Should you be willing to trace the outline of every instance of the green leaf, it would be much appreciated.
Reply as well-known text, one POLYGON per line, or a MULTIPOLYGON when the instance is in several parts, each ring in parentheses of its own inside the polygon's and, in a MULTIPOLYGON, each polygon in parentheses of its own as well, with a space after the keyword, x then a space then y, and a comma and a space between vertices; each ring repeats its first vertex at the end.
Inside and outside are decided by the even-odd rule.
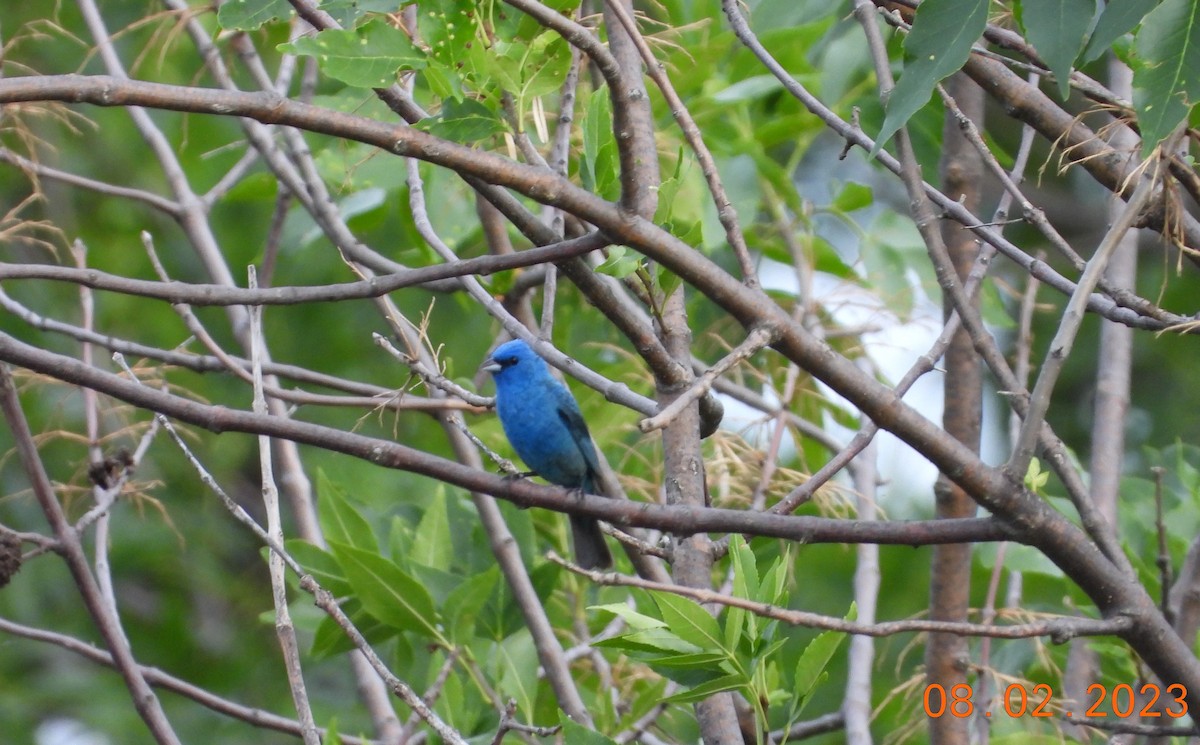
POLYGON ((301 539, 290 539, 285 541, 285 548, 290 555, 300 563, 305 571, 310 574, 324 588, 335 596, 342 596, 350 593, 350 588, 338 563, 332 554, 309 542, 301 539))
MULTIPOLYGON (((643 658, 656 672, 683 686, 692 687, 704 685, 715 679, 735 674, 728 664, 728 660, 719 654, 701 653, 698 654, 643 658)), ((740 681, 745 682, 745 677, 738 675, 740 681)))
POLYGON ((675 209, 680 190, 683 185, 679 175, 683 162, 681 157, 677 162, 676 174, 662 180, 657 188, 658 196, 658 202, 655 215, 655 222, 661 225, 669 224, 675 209))
MULTIPOLYGON (((743 154, 730 157, 719 158, 717 162, 718 170, 734 209, 744 222, 759 214, 764 202, 764 188, 760 165, 764 164, 768 159, 743 154)), ((721 240, 726 240, 723 226, 720 230, 721 240)), ((705 200, 710 205, 712 200, 705 200)))
POLYGON ((500 580, 498 567, 494 566, 489 569, 466 580, 450 593, 443 607, 444 611, 447 615, 447 631, 450 639, 460 645, 465 644, 476 636, 476 622, 480 613, 490 598, 492 590, 500 580))
POLYGON ((321 0, 320 9, 334 17, 343 28, 351 28, 359 25, 359 21, 377 14, 395 12, 398 6, 404 4, 396 0, 321 0))
POLYGON ((436 96, 443 98, 464 98, 463 75, 469 72, 473 51, 478 52, 486 43, 477 36, 476 3, 454 2, 441 2, 428 9, 418 9, 418 25, 420 36, 429 49, 430 63, 424 77, 436 96))
MULTIPOLYGON (((339 626, 332 619, 327 617, 320 624, 315 634, 308 654, 315 659, 325 659, 354 649, 353 645, 339 626)), ((363 628, 359 627, 361 633, 363 628)))
POLYGON ((1159 4, 1160 0, 1109 0, 1103 10, 1082 55, 1083 62, 1090 62, 1102 56, 1118 38, 1131 31, 1141 22, 1142 18, 1159 4))
POLYGON ((338 732, 338 726, 337 717, 332 717, 327 724, 321 745, 342 745, 343 742, 338 732))
MULTIPOLYGON (((757 559, 752 550, 741 535, 734 534, 730 539, 729 550, 733 571, 733 594, 737 597, 753 599, 758 589, 760 581, 757 568, 757 559)), ((751 641, 758 639, 759 618, 754 614, 739 608, 729 608, 727 612, 726 625, 726 649, 732 650, 741 648, 740 642, 743 634, 751 641)))
MULTIPOLYGON (((354 646, 342 628, 329 616, 321 621, 314 635, 310 653, 314 658, 323 659, 352 650, 354 646)), ((375 645, 397 636, 398 631, 391 627, 385 625, 365 611, 357 599, 351 598, 340 603, 342 609, 370 644, 375 645)))
POLYGON ((448 601, 451 594, 462 585, 462 575, 431 568, 415 562, 408 563, 406 555, 392 556, 392 561, 409 575, 429 593, 435 607, 440 608, 444 607, 448 601))
POLYGON ((888 99, 886 116, 871 153, 873 155, 921 108, 928 102, 936 84, 956 71, 966 62, 972 46, 985 30, 989 0, 925 0, 918 5, 911 30, 904 44, 907 60, 903 73, 888 99))
POLYGON ((685 704, 697 702, 718 693, 744 688, 745 680, 736 674, 729 674, 706 682, 677 693, 665 699, 667 703, 685 704))
POLYGON ((873 192, 869 186, 853 182, 847 182, 835 198, 832 205, 834 209, 844 212, 851 212, 869 206, 873 203, 873 192))
POLYGON ((669 629, 682 639, 704 650, 723 650, 721 629, 715 618, 697 603, 689 599, 669 593, 655 593, 654 598, 669 629))
POLYGON ((433 58, 422 75, 423 80, 435 97, 445 100, 456 99, 463 99, 467 96, 463 88, 463 82, 455 67, 433 58))
POLYGON ((318 475, 318 519, 326 540, 330 542, 337 542, 375 553, 379 552, 378 543, 372 527, 362 515, 358 513, 345 497, 340 488, 330 481, 324 472, 320 471, 318 475))
POLYGON ((648 629, 594 642, 593 647, 620 649, 632 652, 642 652, 659 655, 688 654, 693 654, 701 652, 701 648, 683 640, 679 636, 666 628, 659 629, 648 629))
POLYGON ((279 186, 278 182, 271 174, 264 172, 249 174, 227 192, 225 200, 249 203, 274 200, 278 194, 279 186))
POLYGON ((432 598, 424 587, 390 560, 375 553, 332 541, 330 545, 355 593, 367 611, 387 625, 403 631, 411 631, 441 642, 445 642, 438 628, 439 622, 432 598))
POLYGON ((619 279, 625 278, 638 270, 642 263, 641 255, 630 251, 624 246, 616 245, 608 248, 608 258, 603 262, 595 267, 595 271, 619 279))
POLYGON ((1027 472, 1024 478, 1024 483, 1027 489, 1039 495, 1048 481, 1049 477, 1049 473, 1041 469, 1039 458, 1033 457, 1030 461, 1027 468, 1027 472))
POLYGON ((820 634, 807 646, 797 662, 793 679, 792 689, 797 699, 795 713, 798 715, 824 675, 825 669, 846 635, 839 632, 827 631, 820 634))
POLYGON ((749 5, 751 11, 752 27, 768 29, 811 24, 827 15, 840 10, 837 3, 807 3, 794 0, 760 0, 749 5))
POLYGON ((566 713, 559 711, 559 720, 562 730, 564 742, 574 745, 617 745, 616 741, 611 739, 592 728, 582 726, 570 719, 566 713))
MULTIPOLYGON (((882 297, 890 309, 903 317, 912 310, 914 301, 914 289, 911 275, 914 271, 920 276, 929 269, 925 247, 918 232, 910 219, 900 216, 894 211, 889 210, 880 213, 871 223, 866 234, 860 244, 860 259, 873 289, 882 297)), ((925 281, 929 276, 921 276, 925 281)))
POLYGON ((658 707, 664 697, 665 691, 670 681, 664 677, 647 676, 633 686, 629 694, 623 698, 627 705, 627 709, 622 712, 621 725, 625 727, 640 719, 658 707))
POLYGON ((720 652, 691 652, 691 653, 664 655, 659 657, 649 658, 650 663, 656 667, 699 670, 710 670, 728 661, 728 656, 720 652))
POLYGON ((537 36, 527 44, 522 43, 512 45, 520 48, 521 74, 519 94, 524 99, 558 92, 564 82, 570 66, 571 55, 566 41, 556 32, 547 30, 537 36))
POLYGON ((401 566, 405 566, 407 557, 411 554, 414 538, 414 531, 412 526, 399 516, 393 515, 391 520, 386 543, 388 550, 388 555, 401 566))
POLYGON ((1144 158, 1187 117, 1190 108, 1200 97, 1200 0, 1165 0, 1145 17, 1136 39, 1137 53, 1145 64, 1134 71, 1134 103, 1143 139, 1142 152, 1144 158))
POLYGON ((1002 296, 995 281, 989 281, 980 288, 980 297, 981 311, 984 321, 990 326, 1001 329, 1015 329, 1017 325, 1006 303, 1006 298, 1002 296))
POLYGON ((281 51, 317 58, 324 73, 351 86, 366 88, 382 88, 394 83, 397 71, 423 69, 427 63, 424 53, 416 47, 405 33, 382 21, 373 21, 351 30, 334 29, 322 31, 313 37, 302 37, 278 46, 281 51))
POLYGON ((580 162, 580 180, 585 188, 605 197, 614 196, 618 181, 618 161, 613 136, 612 110, 607 88, 599 88, 589 96, 584 113, 582 124, 583 153, 580 162))
MULTIPOLYGON (((499 639, 505 638, 525 626, 525 618, 517 601, 505 583, 501 582, 495 585, 481 614, 479 623, 482 633, 490 638, 499 639)), ((559 565, 545 562, 533 570, 530 575, 535 591, 540 602, 545 602, 558 585, 557 580, 563 570, 559 565)), ((529 512, 502 505, 502 510, 511 509, 513 514, 528 519, 529 512)), ((510 525, 517 521, 509 520, 510 525)))
MULTIPOLYGON (((659 264, 656 274, 656 280, 663 293, 664 297, 669 297, 682 283, 682 279, 677 275, 659 264)), ((691 243, 687 236, 680 236, 687 243, 691 243)))
POLYGON ((412 562, 443 571, 449 571, 454 554, 446 502, 445 485, 439 484, 426 509, 416 529, 411 550, 408 555, 412 562))
POLYGON ((218 25, 224 30, 252 31, 271 21, 289 18, 294 11, 288 0, 231 0, 220 5, 217 14, 218 25))
POLYGON ((496 646, 494 653, 500 666, 500 679, 498 683, 498 692, 502 694, 504 699, 512 698, 517 701, 519 709, 527 717, 533 712, 537 693, 538 677, 537 673, 539 661, 531 635, 527 629, 522 629, 515 634, 509 637, 496 646))
MULTIPOLYGON (((1003 557, 1003 565, 1005 569, 1029 575, 1037 575, 1053 578, 1057 580, 1064 576, 1063 571, 1041 552, 1034 548, 1017 544, 1008 544, 1003 557)), ((990 569, 996 565, 997 554, 995 544, 984 544, 979 546, 976 555, 980 565, 990 569)))
POLYGON ((739 597, 752 598, 759 587, 760 581, 757 565, 757 558, 749 545, 739 533, 731 536, 729 547, 729 554, 733 563, 734 575, 734 594, 739 597))
POLYGON ((436 116, 427 118, 417 123, 418 128, 445 139, 466 144, 474 143, 508 130, 508 126, 490 109, 482 103, 473 99, 458 100, 453 98, 446 98, 440 113, 436 116))
POLYGON ((665 622, 656 618, 640 613, 623 603, 597 605, 589 606, 587 610, 594 611, 607 612, 619 617, 631 628, 637 630, 662 629, 668 627, 665 622))
POLYGON ((1027 38, 1055 76, 1061 97, 1065 100, 1069 94, 1069 76, 1075 60, 1082 47, 1087 33, 1096 12, 1096 0, 1031 0, 1021 5, 1023 25, 1027 38))
POLYGON ((744 79, 723 88, 712 96, 712 101, 723 104, 731 104, 755 100, 782 90, 782 83, 772 74, 763 74, 744 79))
POLYGON ((765 574, 753 599, 769 605, 784 606, 787 597, 786 586, 788 573, 785 568, 787 553, 773 561, 765 574))

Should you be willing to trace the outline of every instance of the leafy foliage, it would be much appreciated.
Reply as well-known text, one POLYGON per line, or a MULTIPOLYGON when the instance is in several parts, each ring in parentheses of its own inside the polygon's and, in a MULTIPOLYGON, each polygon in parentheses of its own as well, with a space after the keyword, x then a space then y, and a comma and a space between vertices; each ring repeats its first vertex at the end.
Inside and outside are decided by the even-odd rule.
POLYGON ((280 46, 281 51, 314 57, 320 62, 323 72, 353 87, 382 88, 395 82, 397 72, 403 70, 418 70, 425 66, 425 55, 416 48, 406 34, 385 22, 376 20, 350 30, 325 30, 312 37, 304 37, 280 46))
POLYGON ((966 62, 972 46, 983 32, 990 3, 986 0, 972 0, 965 2, 950 0, 934 0, 921 3, 914 18, 911 33, 905 38, 904 47, 909 64, 888 99, 887 113, 876 141, 876 148, 882 147, 929 99, 938 83, 960 68, 966 62))
POLYGON ((1145 17, 1137 36, 1137 49, 1142 63, 1135 72, 1136 104, 1144 131, 1143 152, 1160 142, 1187 118, 1194 105, 1200 101, 1200 25, 1200 5, 1189 0, 1166 0, 1145 17))
POLYGON ((1023 26, 1027 38, 1039 52, 1057 81, 1060 96, 1066 100, 1070 90, 1070 74, 1077 57, 1081 51, 1088 31, 1092 23, 1096 5, 1095 0, 1050 0, 1046 2, 1030 2, 1021 4, 1023 26))

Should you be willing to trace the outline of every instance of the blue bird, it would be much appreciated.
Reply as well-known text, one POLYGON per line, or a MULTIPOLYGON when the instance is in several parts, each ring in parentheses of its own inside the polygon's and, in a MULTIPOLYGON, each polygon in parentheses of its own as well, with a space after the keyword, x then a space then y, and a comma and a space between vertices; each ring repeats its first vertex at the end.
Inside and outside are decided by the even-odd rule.
MULTIPOLYGON (((499 346, 480 368, 493 374, 496 386, 496 410, 507 438, 518 455, 532 471, 553 484, 595 495, 598 481, 599 465, 595 447, 576 401, 567 387, 551 375, 548 365, 523 340, 515 339, 499 346)), ((576 561, 585 568, 606 568, 612 566, 612 558, 597 521, 592 518, 570 515, 576 561)))

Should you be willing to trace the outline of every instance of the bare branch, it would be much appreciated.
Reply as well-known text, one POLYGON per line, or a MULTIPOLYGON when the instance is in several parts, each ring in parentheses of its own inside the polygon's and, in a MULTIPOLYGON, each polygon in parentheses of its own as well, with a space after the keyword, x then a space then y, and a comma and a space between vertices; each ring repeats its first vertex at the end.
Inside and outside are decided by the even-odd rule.
POLYGON ((143 677, 115 612, 106 601, 90 570, 79 536, 67 520, 37 452, 37 448, 21 407, 9 368, 0 363, 0 410, 13 435, 20 460, 43 512, 55 533, 59 547, 92 619, 109 649, 130 693, 134 706, 157 742, 163 745, 178 745, 179 741, 155 694, 143 677))
POLYGON ((71 358, 36 349, 0 332, 0 359, 54 375, 68 382, 89 387, 132 404, 215 432, 234 431, 267 435, 350 455, 383 466, 425 475, 472 490, 492 494, 525 507, 535 507, 599 518, 619 527, 627 525, 656 528, 679 534, 732 532, 792 539, 803 542, 870 542, 914 546, 942 542, 1002 540, 1017 537, 994 519, 984 518, 956 521, 863 521, 775 515, 717 508, 688 508, 629 502, 573 493, 563 489, 507 479, 415 450, 402 444, 277 416, 261 416, 220 406, 207 405, 153 389, 83 365, 71 358))
POLYGON ((1091 259, 1076 289, 1063 313, 1062 320, 1051 344, 1034 387, 1021 430, 1006 469, 1017 478, 1023 478, 1033 454, 1035 442, 1039 434, 1055 383, 1070 352, 1084 316, 1086 299, 1101 277, 1109 259, 1123 240, 1126 233, 1135 223, 1151 197, 1155 179, 1145 175, 1140 181, 1118 219, 1111 226, 1091 259))
POLYGON ((672 584, 659 583, 615 573, 583 569, 550 552, 549 559, 601 585, 624 586, 679 595, 703 604, 713 603, 749 611, 757 615, 793 625, 873 637, 882 637, 911 632, 934 632, 968 636, 984 636, 992 638, 1024 638, 1044 636, 1059 644, 1078 636, 1096 636, 1119 635, 1132 629, 1130 618, 1090 619, 1071 616, 1047 616, 1042 620, 1006 626, 960 622, 921 620, 862 623, 801 611, 790 610, 705 589, 672 584))
MULTIPOLYGON (((268 559, 275 616, 276 633, 281 647, 293 700, 301 727, 301 734, 305 745, 320 745, 321 740, 317 731, 300 660, 299 646, 288 606, 284 561, 279 553, 272 551, 268 559)), ((272 444, 269 436, 259 435, 258 444, 262 496, 268 523, 267 532, 279 546, 284 540, 278 490, 276 486, 271 454, 272 444)), ((259 416, 267 415, 268 407, 263 388, 263 374, 261 362, 265 346, 262 335, 262 306, 250 309, 250 346, 254 389, 253 410, 259 416)), ((257 278, 254 268, 250 266, 248 279, 250 288, 257 288, 257 278)))
POLYGON ((739 346, 715 364, 697 379, 691 386, 655 415, 639 422, 638 427, 644 433, 661 429, 669 425, 685 408, 707 395, 715 380, 765 347, 772 343, 778 335, 777 331, 768 327, 756 327, 739 346))
MULTIPOLYGON (((206 690, 152 667, 140 666, 140 673, 150 684, 192 700, 213 711, 258 727, 297 736, 301 735, 301 725, 297 722, 257 708, 248 707, 215 695, 206 690)), ((0 631, 13 636, 51 644, 105 666, 116 668, 112 655, 90 643, 65 635, 16 623, 7 619, 0 618, 0 631)), ((346 734, 338 733, 342 740, 349 745, 376 745, 377 741, 369 740, 346 734)), ((326 732, 325 728, 318 728, 317 732, 323 739, 326 732)))

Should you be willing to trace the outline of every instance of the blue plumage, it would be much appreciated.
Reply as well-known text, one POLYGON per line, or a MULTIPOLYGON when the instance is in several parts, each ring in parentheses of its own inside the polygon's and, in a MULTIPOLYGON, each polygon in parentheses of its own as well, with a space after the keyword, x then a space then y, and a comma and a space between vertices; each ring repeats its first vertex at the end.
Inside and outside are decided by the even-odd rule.
MULTIPOLYGON (((566 386, 551 375, 548 365, 522 340, 517 339, 499 346, 481 368, 492 373, 496 386, 496 410, 506 435, 517 454, 536 474, 554 484, 595 494, 599 467, 595 448, 576 401, 566 386)), ((607 568, 613 562, 596 519, 570 515, 577 564, 587 568, 607 568)))

